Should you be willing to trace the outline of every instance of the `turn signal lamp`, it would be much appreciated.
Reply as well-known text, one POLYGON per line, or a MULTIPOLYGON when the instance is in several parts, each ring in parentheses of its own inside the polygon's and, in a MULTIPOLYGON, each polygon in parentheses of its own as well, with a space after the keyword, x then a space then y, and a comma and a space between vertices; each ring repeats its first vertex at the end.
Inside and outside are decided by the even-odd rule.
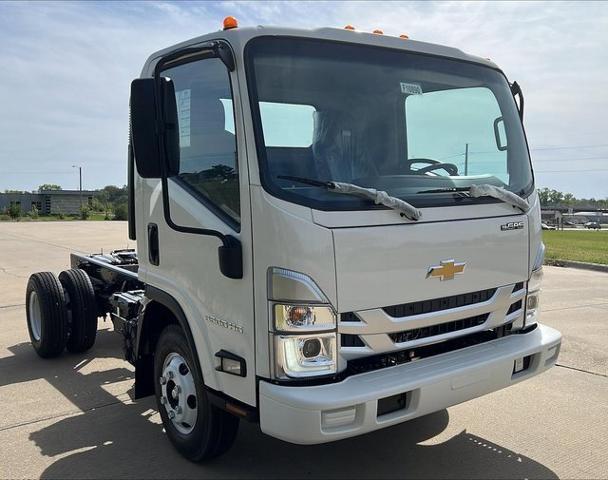
POLYGON ((383 33, 383 31, 379 29, 377 29, 373 31, 374 34, 378 34, 382 35, 383 33))
POLYGON ((237 19, 231 16, 227 16, 223 21, 223 30, 226 30, 233 29, 238 27, 238 23, 237 19))
POLYGON ((344 27, 345 30, 349 30, 354 31, 355 29, 355 27, 349 24, 344 27))

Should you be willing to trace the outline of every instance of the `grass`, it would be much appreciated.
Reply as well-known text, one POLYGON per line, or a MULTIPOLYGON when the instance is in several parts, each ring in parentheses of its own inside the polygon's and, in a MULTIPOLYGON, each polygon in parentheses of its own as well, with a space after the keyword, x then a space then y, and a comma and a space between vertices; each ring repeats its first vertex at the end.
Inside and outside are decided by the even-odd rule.
POLYGON ((565 260, 587 262, 602 264, 608 264, 608 231, 543 231, 543 240, 546 246, 546 261, 550 262, 558 260, 565 260))
MULTIPOLYGON (((80 216, 76 215, 64 215, 62 219, 56 213, 51 215, 40 215, 36 218, 32 218, 28 216, 23 216, 16 220, 11 219, 8 215, 0 215, 0 221, 8 221, 31 222, 38 222, 61 221, 71 221, 80 220, 80 216)), ((93 212, 88 217, 87 221, 102 221, 106 220, 104 212, 93 212)), ((114 216, 110 213, 110 220, 114 216)))
MULTIPOLYGON (((106 220, 105 215, 105 213, 101 212, 90 213, 88 220, 99 221, 101 221, 106 220)), ((110 213, 110 218, 111 220, 112 216, 110 213)))

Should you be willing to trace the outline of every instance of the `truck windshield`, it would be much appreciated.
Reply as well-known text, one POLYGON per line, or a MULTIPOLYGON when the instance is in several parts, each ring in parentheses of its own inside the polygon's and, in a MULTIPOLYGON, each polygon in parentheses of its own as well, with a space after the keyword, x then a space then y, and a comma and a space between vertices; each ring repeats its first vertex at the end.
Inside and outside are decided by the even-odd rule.
POLYGON ((260 37, 251 41, 246 48, 247 75, 263 186, 275 195, 293 202, 324 210, 382 208, 355 197, 347 197, 297 182, 284 177, 298 177, 326 181, 346 182, 385 191, 418 207, 496 201, 488 198, 464 198, 458 192, 473 184, 492 184, 525 197, 532 190, 532 174, 524 134, 515 103, 506 79, 498 70, 474 63, 392 49, 308 39, 260 37))

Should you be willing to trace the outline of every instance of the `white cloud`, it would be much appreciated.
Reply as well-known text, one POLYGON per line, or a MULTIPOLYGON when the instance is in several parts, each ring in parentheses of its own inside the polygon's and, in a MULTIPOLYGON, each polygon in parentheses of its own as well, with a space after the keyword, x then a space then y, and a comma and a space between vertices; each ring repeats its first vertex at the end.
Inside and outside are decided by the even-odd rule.
POLYGON ((388 34, 408 33, 412 38, 458 47, 473 54, 491 58, 524 87, 526 99, 526 125, 539 185, 559 188, 583 196, 608 197, 608 172, 540 173, 549 170, 608 169, 608 148, 534 150, 546 146, 608 145, 607 128, 608 95, 604 86, 608 73, 608 64, 604 61, 608 44, 608 3, 445 2, 435 3, 362 2, 342 3, 322 2, 178 3, 0 3, 0 61, 4 67, 0 84, 0 132, 0 188, 31 188, 48 181, 74 187, 78 181, 71 164, 84 164, 85 187, 124 183, 129 82, 136 77, 150 52, 219 28, 223 16, 233 14, 243 26, 266 24, 312 28, 352 24, 363 30, 382 29, 388 34))

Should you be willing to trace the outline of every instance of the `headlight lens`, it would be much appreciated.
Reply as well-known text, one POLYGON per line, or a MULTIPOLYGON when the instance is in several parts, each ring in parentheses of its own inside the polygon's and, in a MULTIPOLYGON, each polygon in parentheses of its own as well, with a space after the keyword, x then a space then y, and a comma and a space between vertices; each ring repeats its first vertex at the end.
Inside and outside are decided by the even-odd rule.
POLYGON ((526 309, 525 322, 524 327, 528 327, 537 323, 540 311, 540 293, 543 274, 542 265, 541 267, 533 271, 527 285, 526 309))
POLYGON ((280 378, 303 378, 321 375, 328 375, 336 373, 336 333, 317 335, 297 335, 287 336, 283 335, 275 336, 275 377, 280 378))
POLYGON ((302 273, 271 266, 268 271, 268 286, 270 343, 273 347, 274 378, 285 380, 330 375, 337 373, 337 321, 336 314, 327 297, 310 277, 302 273))
POLYGON ((295 332, 303 332, 325 330, 331 330, 336 328, 336 317, 332 308, 328 306, 300 305, 274 304, 274 322, 276 331, 295 332))

